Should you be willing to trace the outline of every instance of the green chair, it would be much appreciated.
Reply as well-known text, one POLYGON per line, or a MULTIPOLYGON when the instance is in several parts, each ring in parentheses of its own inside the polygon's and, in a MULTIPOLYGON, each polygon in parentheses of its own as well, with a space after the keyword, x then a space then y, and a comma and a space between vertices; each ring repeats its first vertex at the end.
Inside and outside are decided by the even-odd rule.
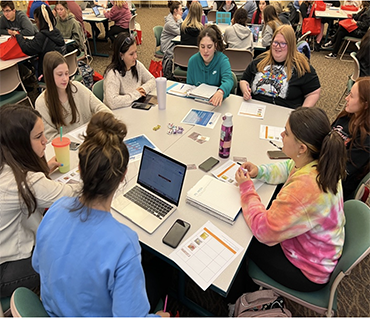
POLYGON ((233 86, 231 92, 232 94, 236 94, 237 92, 238 84, 238 80, 236 74, 233 72, 232 71, 233 81, 234 81, 233 86))
POLYGON ((164 53, 160 50, 161 49, 157 50, 157 47, 160 47, 161 43, 161 34, 163 30, 163 26, 155 26, 153 29, 154 34, 156 41, 156 46, 154 56, 155 57, 159 59, 163 59, 164 53))
POLYGON ((95 96, 101 100, 103 102, 104 97, 104 93, 103 86, 104 80, 98 80, 93 86, 92 90, 95 96))
POLYGON ((34 107, 21 80, 17 63, 5 69, 0 70, 0 107, 7 104, 16 104, 28 99, 30 106, 34 107))
MULTIPOLYGON (((329 282, 323 289, 313 292, 301 292, 289 289, 281 285, 273 280, 260 270, 253 261, 249 261, 249 274, 255 283, 263 287, 272 289, 279 294, 320 314, 325 314, 329 317, 335 314, 333 310, 337 310, 337 288, 341 280, 350 273, 353 268, 370 253, 370 208, 362 202, 357 200, 349 200, 344 203, 344 210, 346 219, 345 230, 345 240, 342 255, 330 278, 329 282)), ((346 297, 349 299, 352 297, 346 297)))
POLYGON ((10 303, 11 310, 13 317, 50 317, 44 308, 42 303, 37 295, 29 289, 24 287, 19 287, 13 292, 10 303))
POLYGON ((0 300, 1 304, 0 305, 0 317, 8 316, 8 315, 10 312, 10 297, 2 297, 0 300))

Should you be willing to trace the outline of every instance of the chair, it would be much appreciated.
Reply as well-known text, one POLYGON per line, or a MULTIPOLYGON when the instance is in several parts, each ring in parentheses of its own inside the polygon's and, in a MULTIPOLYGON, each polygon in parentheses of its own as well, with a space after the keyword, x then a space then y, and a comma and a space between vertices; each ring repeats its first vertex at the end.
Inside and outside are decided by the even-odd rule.
POLYGON ((48 313, 47 313, 42 304, 42 303, 37 295, 29 289, 23 287, 19 287, 12 293, 10 304, 13 317, 49 317, 48 313))
POLYGON ((80 74, 76 75, 76 73, 78 69, 78 62, 77 55, 78 49, 76 49, 71 52, 64 55, 65 59, 66 59, 69 70, 69 75, 70 79, 72 79, 76 81, 83 82, 83 79, 81 75, 80 74))
POLYGON ((345 241, 341 258, 339 259, 338 263, 330 277, 330 281, 323 289, 313 292, 300 292, 286 288, 273 280, 265 274, 251 261, 249 263, 249 274, 255 283, 264 287, 272 289, 279 294, 293 301, 328 317, 332 316, 337 308, 337 295, 336 290, 341 280, 350 273, 353 268, 370 253, 370 208, 366 206, 363 202, 356 200, 347 200, 344 205, 344 210, 346 219, 345 230, 345 241))
POLYGON ((18 63, 14 65, 0 71, 0 107, 6 104, 17 104, 27 99, 29 103, 33 108, 33 105, 22 82, 19 73, 18 63), (20 86, 22 90, 15 90, 20 86))
POLYGON ((173 67, 172 72, 175 78, 180 79, 186 79, 187 72, 188 71, 181 68, 187 68, 190 57, 199 51, 199 48, 196 46, 181 45, 177 45, 174 47, 173 56, 173 67))
POLYGON ((234 81, 233 86, 231 90, 231 93, 236 94, 237 92, 238 84, 238 80, 236 75, 233 71, 232 73, 233 81, 234 81))
POLYGON ((207 17, 207 18, 209 22, 213 21, 211 22, 216 22, 216 17, 217 11, 213 10, 212 10, 208 12, 207 17))
POLYGON ((135 20, 137 16, 137 14, 133 15, 132 15, 129 22, 129 31, 130 35, 135 36, 133 37, 137 37, 137 34, 135 24, 135 20))
POLYGON ((311 31, 308 31, 300 37, 298 38, 297 43, 297 44, 301 42, 302 41, 306 40, 307 38, 311 33, 311 31))
POLYGON ((164 53, 160 50, 161 49, 157 50, 157 47, 160 47, 161 43, 161 34, 163 30, 163 26, 155 26, 153 29, 154 34, 156 41, 156 46, 154 56, 155 57, 159 59, 163 59, 164 53))
POLYGON ((363 184, 365 184, 370 178, 370 172, 368 172, 365 176, 360 182, 355 191, 353 195, 353 197, 357 197, 356 196, 363 184))
POLYGON ((216 14, 216 24, 225 24, 230 25, 231 23, 231 12, 225 12, 217 11, 216 14))
POLYGON ((299 11, 301 10, 297 10, 299 17, 299 21, 297 25, 295 33, 297 38, 300 37, 302 31, 303 17, 301 12, 299 11))
POLYGON ((253 55, 250 51, 241 49, 229 48, 227 48, 224 52, 224 53, 229 59, 229 60, 231 67, 231 71, 235 73, 236 77, 239 82, 244 72, 253 59, 253 55))
POLYGON ((359 62, 356 57, 356 53, 354 52, 353 51, 350 55, 354 62, 354 69, 353 74, 348 77, 347 85, 343 93, 337 103, 336 111, 341 111, 345 105, 345 102, 341 103, 340 103, 345 96, 349 93, 353 85, 359 76, 360 74, 360 67, 359 62))
POLYGON ((347 36, 343 38, 343 41, 341 46, 339 52, 341 52, 340 60, 343 61, 352 61, 350 60, 343 59, 343 57, 348 47, 351 42, 355 43, 362 40, 360 39, 362 38, 358 38, 347 36), (345 47, 343 51, 342 50, 344 46, 345 45, 345 47), (344 44, 346 43, 346 45, 344 44))
POLYGON ((104 93, 103 86, 104 80, 98 80, 93 86, 92 91, 97 98, 99 99, 103 102, 104 97, 104 93))
POLYGON ((2 297, 0 302, 0 317, 6 317, 10 316, 10 297, 2 297))

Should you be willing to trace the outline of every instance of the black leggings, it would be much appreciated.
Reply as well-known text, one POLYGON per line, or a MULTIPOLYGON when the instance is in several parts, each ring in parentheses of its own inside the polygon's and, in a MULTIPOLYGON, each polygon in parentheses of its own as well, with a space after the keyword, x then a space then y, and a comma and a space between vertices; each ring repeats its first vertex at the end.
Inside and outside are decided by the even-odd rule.
POLYGON ((26 287, 30 289, 36 288, 40 285, 40 281, 39 274, 35 272, 32 266, 32 255, 30 258, 19 260, 14 261, 6 262, 0 265, 0 297, 6 297, 10 296, 16 288, 21 287, 26 287))
POLYGON ((310 292, 322 289, 327 284, 318 284, 311 281, 302 273, 300 269, 294 266, 286 257, 282 249, 280 244, 271 247, 261 243, 254 237, 253 237, 247 251, 247 255, 264 273, 277 282, 291 289, 303 292, 310 292))
POLYGON ((332 40, 333 46, 333 52, 334 54, 338 54, 340 48, 342 43, 343 38, 347 36, 357 37, 357 35, 356 30, 351 32, 351 33, 341 26, 340 25, 337 31, 332 40))

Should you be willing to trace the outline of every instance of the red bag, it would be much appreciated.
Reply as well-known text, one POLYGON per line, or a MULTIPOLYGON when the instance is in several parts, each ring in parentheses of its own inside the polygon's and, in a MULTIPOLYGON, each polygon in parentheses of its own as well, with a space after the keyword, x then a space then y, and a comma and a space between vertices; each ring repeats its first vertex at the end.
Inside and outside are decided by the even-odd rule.
POLYGON ((26 57, 28 56, 24 53, 23 53, 15 37, 11 37, 5 42, 0 44, 0 59, 5 60, 15 59, 17 58, 26 57))
POLYGON ((94 71, 93 78, 94 83, 100 80, 103 80, 104 78, 101 74, 96 71, 94 71))
POLYGON ((325 11, 326 9, 326 4, 321 0, 319 1, 315 1, 316 8, 314 8, 318 11, 325 11))
POLYGON ((314 7, 311 10, 311 11, 308 18, 304 18, 303 20, 302 27, 302 34, 304 34, 309 31, 311 31, 311 35, 316 35, 320 34, 321 30, 321 19, 317 18, 312 18, 312 16, 315 10, 314 7))
POLYGON ((339 20, 339 25, 346 29, 349 32, 351 32, 357 29, 358 28, 357 24, 352 20, 354 19, 345 19, 340 21, 339 20))
POLYGON ((149 72, 156 78, 161 77, 163 75, 162 62, 163 61, 157 61, 151 60, 151 62, 149 68, 149 72))
POLYGON ((357 6, 349 5, 342 5, 341 8, 342 10, 351 11, 357 11, 360 9, 356 7, 357 6))

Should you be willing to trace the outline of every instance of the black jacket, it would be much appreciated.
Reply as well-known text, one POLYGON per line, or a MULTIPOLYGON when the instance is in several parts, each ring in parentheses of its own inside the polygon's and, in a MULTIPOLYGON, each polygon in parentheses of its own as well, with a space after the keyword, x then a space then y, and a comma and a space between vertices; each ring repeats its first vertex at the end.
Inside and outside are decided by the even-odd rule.
POLYGON ((354 32, 354 36, 360 38, 362 38, 365 34, 370 26, 370 8, 367 9, 367 11, 364 7, 359 13, 353 15, 353 19, 357 21, 357 25, 358 27, 354 32))
POLYGON ((59 30, 54 28, 53 31, 46 30, 42 30, 36 34, 32 40, 23 38, 24 37, 20 35, 16 35, 17 42, 20 46, 21 50, 26 54, 31 56, 38 55, 38 69, 37 76, 43 75, 43 61, 44 55, 48 52, 53 51, 57 51, 64 55, 66 52, 66 48, 64 39, 59 30))
POLYGON ((180 27, 181 39, 181 45, 193 45, 197 46, 198 44, 198 37, 200 33, 200 29, 195 28, 191 27, 189 27, 185 29, 185 33, 180 27))

